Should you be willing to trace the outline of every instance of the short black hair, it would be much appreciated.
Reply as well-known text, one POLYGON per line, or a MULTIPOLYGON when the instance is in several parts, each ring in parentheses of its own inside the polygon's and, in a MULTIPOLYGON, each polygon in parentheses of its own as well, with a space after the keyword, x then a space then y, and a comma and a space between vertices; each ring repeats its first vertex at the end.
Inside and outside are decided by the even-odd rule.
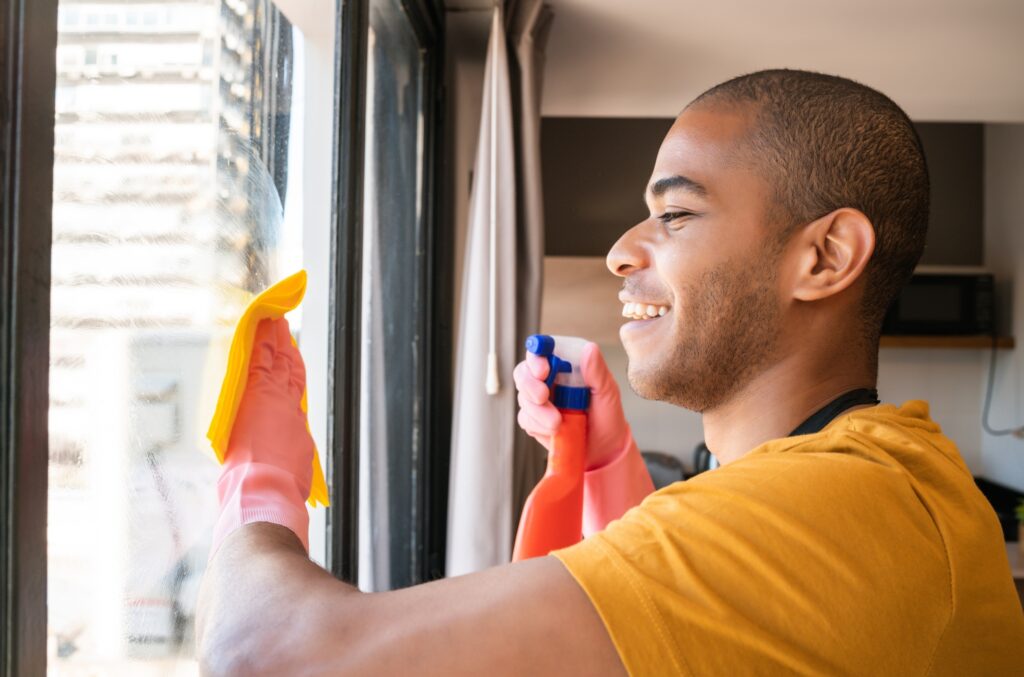
POLYGON ((784 224, 780 235, 785 241, 796 228, 842 207, 856 208, 867 216, 875 229, 876 247, 867 267, 864 303, 865 339, 877 343, 884 314, 911 275, 924 250, 929 211, 929 178, 922 143, 909 117, 894 101, 876 90, 846 78, 801 70, 771 69, 740 76, 707 90, 690 104, 736 104, 749 106, 754 118, 750 140, 754 161, 763 166, 775 199, 771 211, 784 224))

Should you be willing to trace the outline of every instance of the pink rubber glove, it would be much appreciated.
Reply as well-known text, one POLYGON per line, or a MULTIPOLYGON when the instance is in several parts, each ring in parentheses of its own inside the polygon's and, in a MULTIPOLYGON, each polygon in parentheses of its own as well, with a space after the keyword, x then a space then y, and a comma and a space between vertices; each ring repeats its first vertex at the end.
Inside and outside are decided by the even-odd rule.
MULTIPOLYGON (((620 517, 629 509, 639 504, 654 488, 623 412, 619 388, 607 366, 598 346, 591 342, 585 346, 581 359, 581 370, 585 382, 591 389, 591 400, 588 416, 588 443, 584 490, 583 535, 588 536, 601 530, 610 522, 620 517)), ((545 381, 550 370, 546 358, 527 353, 526 360, 516 366, 513 376, 517 389, 520 408, 518 419, 520 427, 550 451, 552 437, 561 423, 561 414, 549 400, 550 394, 545 381)))
POLYGON ((226 536, 243 525, 255 522, 268 522, 284 526, 295 533, 308 551, 308 514, 305 505, 312 481, 312 456, 315 447, 299 403, 305 388, 305 367, 301 356, 291 337, 287 320, 261 320, 256 331, 245 390, 232 430, 224 465, 218 484, 220 514, 215 527, 211 555, 215 553, 226 536))

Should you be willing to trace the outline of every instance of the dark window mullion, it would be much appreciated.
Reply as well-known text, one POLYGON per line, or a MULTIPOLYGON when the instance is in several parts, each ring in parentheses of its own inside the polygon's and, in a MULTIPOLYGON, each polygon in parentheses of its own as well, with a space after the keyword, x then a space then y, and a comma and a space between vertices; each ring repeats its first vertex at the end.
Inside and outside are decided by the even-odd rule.
POLYGON ((332 503, 328 513, 328 567, 335 576, 351 583, 357 582, 358 566, 360 332, 363 164, 364 156, 366 53, 368 22, 368 0, 341 0, 338 7, 335 55, 336 72, 335 107, 336 113, 331 268, 331 296, 329 309, 332 325, 329 349, 328 483, 332 490, 332 503))
POLYGON ((48 392, 50 265, 57 26, 57 0, 6 0, 0 3, 0 120, 2 127, 0 158, 2 177, 0 263, 0 494, 0 596, 0 658, 4 675, 44 675, 46 670, 46 531, 48 448, 48 392))
POLYGON ((422 222, 420 245, 425 257, 421 272, 422 303, 419 318, 423 347, 417 396, 421 403, 421 454, 419 459, 417 496, 418 566, 414 574, 418 583, 444 577, 446 540, 451 417, 451 351, 452 334, 451 321, 453 292, 451 254, 454 244, 448 222, 442 215, 438 180, 442 168, 443 96, 441 91, 443 60, 442 10, 435 4, 411 0, 403 0, 403 5, 421 44, 422 56, 422 109, 424 114, 422 222))

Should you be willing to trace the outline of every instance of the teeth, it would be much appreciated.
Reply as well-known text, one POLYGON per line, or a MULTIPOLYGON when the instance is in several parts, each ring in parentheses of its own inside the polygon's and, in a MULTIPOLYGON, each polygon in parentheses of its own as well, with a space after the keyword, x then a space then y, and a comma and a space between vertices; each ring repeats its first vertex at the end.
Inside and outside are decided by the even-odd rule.
POLYGON ((666 306, 658 306, 651 304, 628 302, 623 305, 622 316, 631 319, 650 319, 664 316, 670 309, 666 306))

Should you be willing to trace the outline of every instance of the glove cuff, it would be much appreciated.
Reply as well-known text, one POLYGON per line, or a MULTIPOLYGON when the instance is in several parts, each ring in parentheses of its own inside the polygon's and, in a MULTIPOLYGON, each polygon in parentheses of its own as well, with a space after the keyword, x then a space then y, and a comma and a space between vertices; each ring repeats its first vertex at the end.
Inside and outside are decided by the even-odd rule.
POLYGON ((257 522, 268 522, 282 526, 292 531, 300 540, 304 548, 308 552, 308 539, 309 517, 300 483, 292 474, 275 466, 261 463, 247 462, 224 470, 218 482, 218 492, 220 512, 214 531, 210 554, 211 560, 227 536, 244 525, 257 522))
POLYGON ((636 443, 631 436, 623 450, 610 461, 597 468, 584 472, 584 491, 583 536, 587 537, 604 529, 610 522, 619 518, 629 509, 640 504, 645 497, 654 491, 654 487, 636 443))

